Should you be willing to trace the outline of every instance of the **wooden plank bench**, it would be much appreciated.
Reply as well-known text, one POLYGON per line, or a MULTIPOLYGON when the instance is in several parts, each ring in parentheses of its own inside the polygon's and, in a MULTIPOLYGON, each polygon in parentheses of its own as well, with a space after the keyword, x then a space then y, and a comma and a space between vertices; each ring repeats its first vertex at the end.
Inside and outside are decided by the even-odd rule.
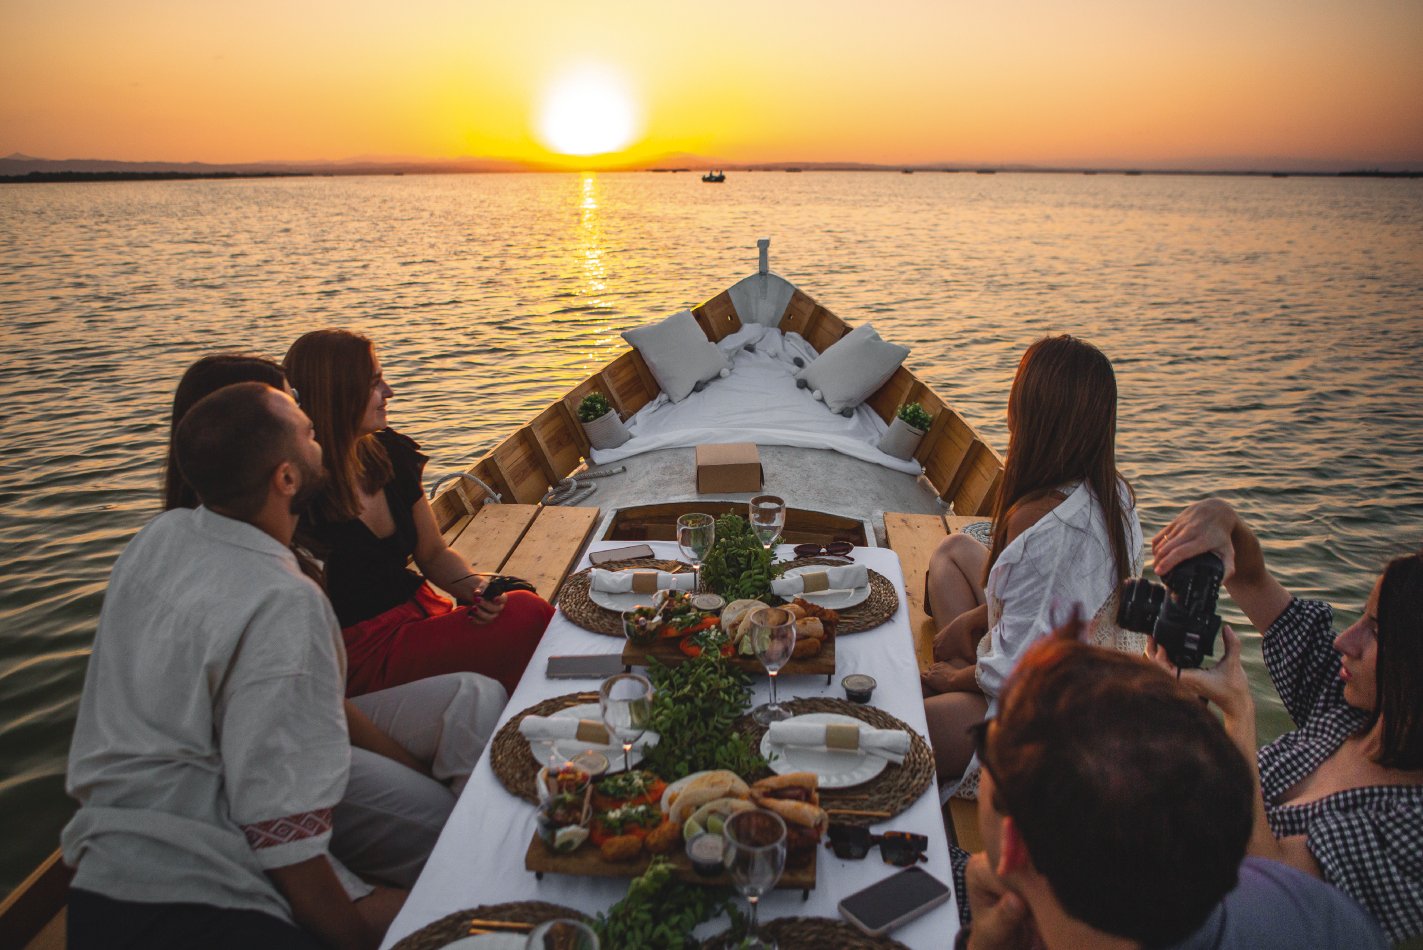
POLYGON ((548 507, 518 504, 486 504, 464 521, 462 527, 447 533, 447 543, 479 572, 509 574, 528 580, 549 602, 554 602, 565 578, 577 562, 600 517, 598 508, 548 507))
POLYGON ((56 850, 22 883, 0 903, 0 947, 30 950, 62 950, 66 944, 66 905, 69 886, 73 873, 62 861, 60 851, 56 850))
MULTIPOLYGON (((925 603, 925 579, 930 557, 951 530, 958 531, 966 524, 984 520, 981 516, 943 516, 887 512, 884 516, 887 545, 899 556, 904 577, 910 622, 914 637, 916 656, 922 670, 932 662, 932 643, 937 630, 951 618, 930 618, 925 603)), ((946 824, 958 846, 971 853, 984 849, 977 821, 976 802, 952 797, 945 808, 946 824)))

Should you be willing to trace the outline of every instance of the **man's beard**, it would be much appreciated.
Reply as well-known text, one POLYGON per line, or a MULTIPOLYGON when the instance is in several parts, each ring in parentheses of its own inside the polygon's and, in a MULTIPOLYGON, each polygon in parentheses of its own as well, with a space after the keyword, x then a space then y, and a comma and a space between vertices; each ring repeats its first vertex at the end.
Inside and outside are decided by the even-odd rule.
POLYGON ((323 490, 327 483, 329 476, 325 468, 321 466, 313 467, 301 459, 294 459, 296 466, 301 475, 301 482, 300 486, 290 501, 291 514, 300 515, 311 500, 323 490))

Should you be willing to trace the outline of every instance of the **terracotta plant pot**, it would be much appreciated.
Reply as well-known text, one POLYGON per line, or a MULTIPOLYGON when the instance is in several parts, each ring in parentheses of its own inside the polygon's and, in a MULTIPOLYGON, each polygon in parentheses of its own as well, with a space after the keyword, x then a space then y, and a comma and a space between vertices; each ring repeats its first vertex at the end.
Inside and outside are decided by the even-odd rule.
POLYGON ((896 415, 891 422, 889 429, 881 438, 878 444, 880 451, 897 458, 907 460, 911 459, 925 433, 918 429, 911 427, 896 415))
POLYGON ((592 448, 601 450, 615 448, 626 442, 631 436, 615 409, 590 422, 582 422, 583 427, 589 439, 592 448))

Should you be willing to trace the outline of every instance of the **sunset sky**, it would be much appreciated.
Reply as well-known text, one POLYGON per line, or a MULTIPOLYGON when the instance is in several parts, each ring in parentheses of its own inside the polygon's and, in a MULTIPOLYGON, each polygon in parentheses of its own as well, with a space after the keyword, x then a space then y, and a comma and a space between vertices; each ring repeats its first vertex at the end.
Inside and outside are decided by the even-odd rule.
POLYGON ((250 0, 242 5, 170 0, 0 0, 0 151, 56 158, 223 162, 377 156, 557 159, 560 152, 626 143, 611 154, 565 161, 586 165, 688 152, 733 162, 822 161, 1243 166, 1288 160, 1376 163, 1423 161, 1423 3, 1418 0, 1016 0, 966 3, 941 0, 732 0, 703 4, 661 0, 587 2, 250 0), (550 95, 569 83, 610 88, 565 101, 560 119, 546 116, 550 95))

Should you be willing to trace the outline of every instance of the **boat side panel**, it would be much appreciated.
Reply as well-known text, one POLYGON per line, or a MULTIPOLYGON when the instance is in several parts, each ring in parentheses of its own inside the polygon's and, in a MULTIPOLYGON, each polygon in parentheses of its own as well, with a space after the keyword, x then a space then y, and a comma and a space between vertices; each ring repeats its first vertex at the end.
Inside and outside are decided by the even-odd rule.
POLYGON ((717 342, 742 328, 742 321, 737 313, 729 291, 725 291, 692 310, 693 315, 710 341, 717 342))
POLYGON ((529 426, 524 426, 517 430, 495 447, 490 457, 497 467, 509 490, 503 501, 525 504, 537 504, 556 480, 544 467, 549 463, 538 450, 536 442, 528 432, 529 426))

